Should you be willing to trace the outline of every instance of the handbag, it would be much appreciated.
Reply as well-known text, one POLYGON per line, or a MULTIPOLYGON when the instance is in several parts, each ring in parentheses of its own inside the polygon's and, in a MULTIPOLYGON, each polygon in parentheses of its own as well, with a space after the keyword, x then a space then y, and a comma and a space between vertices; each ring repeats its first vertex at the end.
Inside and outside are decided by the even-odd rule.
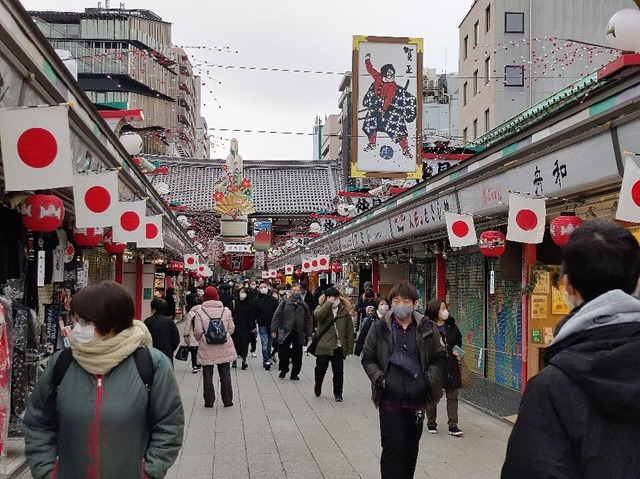
POLYGON ((175 359, 182 361, 186 361, 188 358, 189 353, 189 349, 188 346, 182 345, 180 345, 175 354, 175 359))
POLYGON ((473 377, 471 373, 468 369, 464 361, 459 361, 458 364, 459 364, 461 383, 461 388, 466 389, 471 389, 473 386, 473 377))
POLYGON ((337 321, 338 317, 337 314, 329 325, 322 331, 319 335, 314 333, 311 341, 307 347, 307 352, 315 357, 318 343, 320 339, 333 325, 337 321))

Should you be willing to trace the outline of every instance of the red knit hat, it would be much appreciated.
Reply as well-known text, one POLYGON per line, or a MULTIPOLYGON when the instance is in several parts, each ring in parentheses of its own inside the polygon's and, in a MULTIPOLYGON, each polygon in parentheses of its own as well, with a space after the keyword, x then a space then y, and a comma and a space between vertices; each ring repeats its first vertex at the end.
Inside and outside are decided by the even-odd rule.
POLYGON ((212 286, 208 286, 210 287, 205 288, 203 296, 203 301, 210 301, 212 300, 219 301, 219 296, 218 292, 216 288, 212 286))

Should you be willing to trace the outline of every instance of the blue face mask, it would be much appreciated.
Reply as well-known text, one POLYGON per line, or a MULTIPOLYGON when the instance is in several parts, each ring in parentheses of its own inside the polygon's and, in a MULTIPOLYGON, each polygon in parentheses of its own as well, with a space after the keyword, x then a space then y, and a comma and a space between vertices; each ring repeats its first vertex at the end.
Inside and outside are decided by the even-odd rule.
POLYGON ((292 293, 291 295, 291 299, 295 302, 297 303, 298 302, 301 300, 301 296, 300 293, 292 293))

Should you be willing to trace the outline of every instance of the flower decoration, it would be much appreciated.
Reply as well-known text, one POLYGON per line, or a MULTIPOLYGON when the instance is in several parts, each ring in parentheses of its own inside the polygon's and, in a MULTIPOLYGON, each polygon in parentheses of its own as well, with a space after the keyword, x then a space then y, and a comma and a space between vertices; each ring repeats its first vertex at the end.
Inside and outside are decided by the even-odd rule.
POLYGON ((214 201, 218 202, 222 200, 224 197, 225 196, 223 192, 218 190, 214 192, 213 197, 214 201))
POLYGON ((245 177, 245 178, 242 179, 241 184, 241 189, 246 190, 251 188, 252 184, 250 179, 245 177))

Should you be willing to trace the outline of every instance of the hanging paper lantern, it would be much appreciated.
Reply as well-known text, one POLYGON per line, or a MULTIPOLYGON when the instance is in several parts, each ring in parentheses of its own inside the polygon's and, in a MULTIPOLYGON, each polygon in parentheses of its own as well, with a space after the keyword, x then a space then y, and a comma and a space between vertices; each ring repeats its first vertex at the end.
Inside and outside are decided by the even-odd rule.
POLYGON ((127 244, 125 243, 121 243, 113 242, 112 237, 112 233, 111 229, 104 234, 103 241, 103 246, 106 251, 110 254, 122 254, 126 250, 127 244))
POLYGON ((176 272, 180 272, 184 270, 184 263, 179 261, 173 260, 168 263, 167 268, 169 271, 176 272))
POLYGON ((331 264, 331 271, 334 273, 338 274, 342 272, 342 264, 339 262, 335 262, 331 264))
POLYGON ((309 227, 309 233, 314 235, 318 235, 322 234, 322 226, 317 222, 313 222, 315 223, 311 223, 309 227))
POLYGON ((138 133, 134 133, 123 134, 119 139, 122 144, 129 155, 133 156, 137 155, 142 151, 143 147, 143 139, 138 133))
POLYGON ((506 237, 502 232, 495 230, 489 230, 491 231, 486 231, 479 236, 479 247, 480 251, 484 256, 491 257, 498 257, 502 255, 506 248, 506 237))
POLYGON ((34 194, 26 198, 22 204, 22 209, 21 209, 23 224, 28 230, 36 232, 50 232, 54 231, 60 227, 64 218, 65 209, 62 200, 53 195, 34 194))
POLYGON ((572 213, 561 213, 560 216, 553 219, 550 225, 550 232, 552 240, 559 246, 563 247, 567 242, 571 234, 583 221, 581 218, 572 213))
POLYGON ((73 239, 76 244, 80 246, 87 247, 93 247, 97 246, 102 242, 104 234, 104 228, 74 228, 73 233, 73 239))
POLYGON ((240 272, 248 270, 252 268, 254 264, 255 257, 252 255, 230 254, 225 254, 220 259, 220 266, 224 269, 228 271, 235 271, 240 272))
POLYGON ((640 51, 640 36, 637 34, 640 29, 640 11, 636 8, 622 9, 616 13, 610 18, 605 30, 607 42, 613 47, 625 51, 631 51, 636 52, 640 51))
POLYGON ((296 268, 294 272, 294 274, 296 277, 297 278, 301 278, 303 275, 302 269, 300 268, 296 268))

